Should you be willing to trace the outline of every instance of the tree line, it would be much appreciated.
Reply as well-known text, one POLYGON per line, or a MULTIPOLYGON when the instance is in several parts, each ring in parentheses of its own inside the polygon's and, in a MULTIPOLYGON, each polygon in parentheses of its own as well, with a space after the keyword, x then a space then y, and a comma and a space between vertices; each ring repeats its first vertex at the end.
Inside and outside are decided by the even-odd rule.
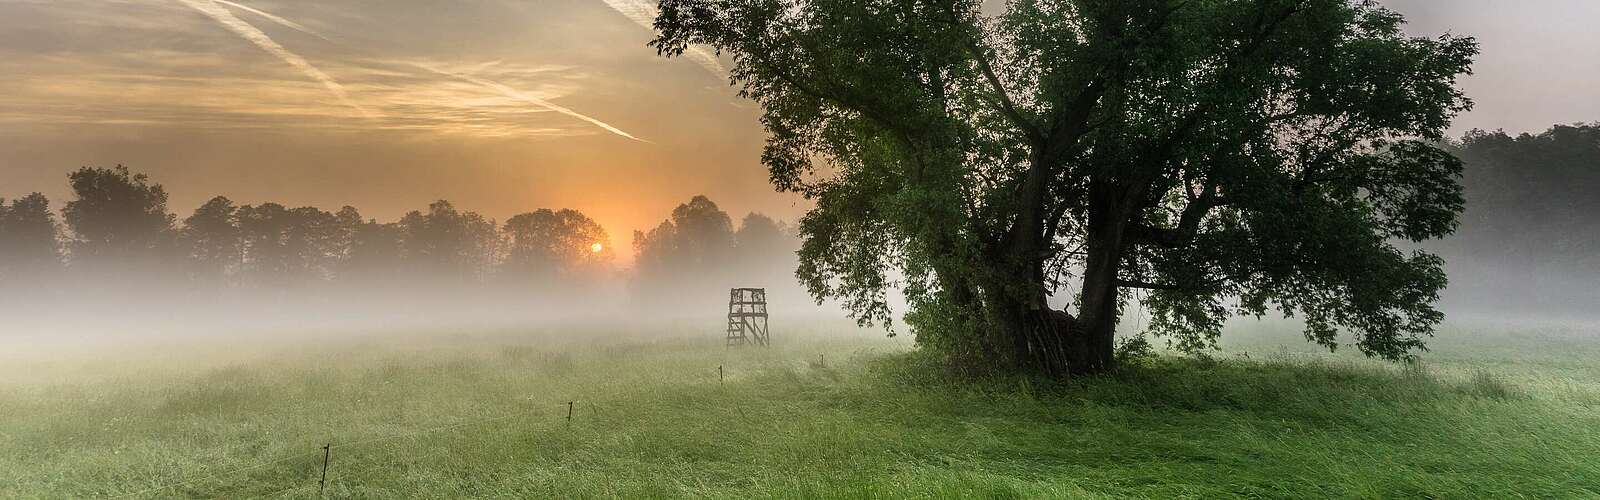
MULTIPOLYGON (((45 196, 36 192, 8 202, 0 197, 0 282, 46 282, 85 278, 102 285, 172 283, 229 288, 283 288, 334 283, 387 286, 412 284, 536 288, 592 287, 618 277, 615 249, 606 230, 582 212, 571 209, 541 209, 511 216, 502 223, 441 199, 388 223, 365 217, 352 205, 329 211, 314 207, 291 208, 280 203, 240 204, 223 196, 214 197, 181 219, 169 209, 167 191, 148 177, 120 165, 112 168, 84 167, 68 175, 72 198, 61 208, 59 219, 45 196)), ((766 216, 751 212, 736 229, 729 215, 702 195, 674 209, 671 218, 649 232, 633 235, 638 259, 630 280, 640 289, 659 289, 675 282, 739 272, 767 272, 751 268, 789 259, 795 245, 790 229, 766 216)))
POLYGON ((1464 190, 1467 203, 1459 232, 1436 246, 1450 262, 1453 298, 1486 311, 1516 309, 1538 313, 1591 314, 1600 292, 1592 285, 1600 274, 1600 202, 1600 123, 1555 125, 1542 132, 1512 134, 1474 130, 1450 146, 1453 153, 1465 162, 1464 190))

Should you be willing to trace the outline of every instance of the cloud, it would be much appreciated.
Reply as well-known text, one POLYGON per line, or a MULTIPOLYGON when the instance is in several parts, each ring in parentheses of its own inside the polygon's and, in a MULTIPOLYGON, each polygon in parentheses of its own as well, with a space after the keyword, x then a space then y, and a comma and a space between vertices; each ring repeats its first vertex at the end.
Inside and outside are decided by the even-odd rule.
POLYGON ((565 115, 587 122, 614 134, 633 140, 647 143, 651 142, 639 138, 606 123, 570 109, 520 91, 497 82, 466 74, 450 72, 422 64, 414 64, 419 68, 438 74, 452 77, 490 89, 500 93, 505 96, 525 102, 565 115))
POLYGON ((211 18, 229 30, 301 71, 305 75, 319 82, 331 92, 344 104, 371 118, 375 114, 352 101, 342 85, 305 59, 283 47, 260 30, 240 19, 214 0, 177 0, 185 5, 211 18))
MULTIPOLYGON (((654 20, 660 11, 653 0, 603 0, 608 6, 647 30, 654 31, 654 20)), ((691 46, 684 52, 684 56, 718 78, 726 77, 727 72, 713 52, 699 46, 691 46)))

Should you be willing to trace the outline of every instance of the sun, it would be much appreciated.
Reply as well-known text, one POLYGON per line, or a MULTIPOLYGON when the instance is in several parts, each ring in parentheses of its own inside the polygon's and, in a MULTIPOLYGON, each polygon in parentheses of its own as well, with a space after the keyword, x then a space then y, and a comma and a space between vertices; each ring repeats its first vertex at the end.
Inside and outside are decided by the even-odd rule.
POLYGON ((590 249, 592 253, 599 253, 604 250, 604 246, 600 243, 597 242, 590 245, 589 249, 590 249))

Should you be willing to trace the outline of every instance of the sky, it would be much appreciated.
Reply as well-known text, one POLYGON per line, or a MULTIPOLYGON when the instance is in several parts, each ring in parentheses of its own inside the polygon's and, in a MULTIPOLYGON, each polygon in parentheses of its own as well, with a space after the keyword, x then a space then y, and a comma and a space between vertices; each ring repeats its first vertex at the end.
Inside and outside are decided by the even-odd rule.
MULTIPOLYGON (((737 218, 752 210, 792 221, 805 211, 804 199, 772 191, 758 158, 764 137, 758 110, 726 83, 726 60, 699 49, 677 59, 659 58, 647 45, 654 0, 337 0, 0 0, 0 198, 42 191, 59 205, 66 196, 66 173, 81 166, 126 165, 165 185, 180 218, 212 196, 223 195, 245 205, 270 201, 333 210, 349 204, 384 222, 441 198, 496 219, 540 208, 578 208, 605 226, 626 260, 633 230, 654 227, 676 204, 706 194, 737 218)), ((1463 86, 1478 108, 1457 120, 1455 134, 1474 128, 1537 131, 1556 123, 1600 120, 1600 12, 1595 0, 1384 0, 1411 19, 1411 32, 1431 36, 1446 32, 1478 36, 1484 52, 1463 86)))

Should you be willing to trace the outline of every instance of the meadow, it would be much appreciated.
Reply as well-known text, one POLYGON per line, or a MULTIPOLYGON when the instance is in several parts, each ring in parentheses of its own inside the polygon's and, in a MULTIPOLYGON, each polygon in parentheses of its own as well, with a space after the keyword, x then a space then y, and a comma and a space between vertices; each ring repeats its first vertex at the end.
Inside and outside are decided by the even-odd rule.
POLYGON ((326 444, 329 462, 323 496, 337 498, 642 498, 646 497, 781 498, 1418 497, 1422 498, 1600 497, 1600 331, 1591 327, 1458 324, 1444 328, 1420 363, 1405 365, 1366 360, 1351 352, 1328 353, 1306 344, 1285 324, 1248 322, 1231 327, 1220 352, 1201 357, 1165 354, 1128 364, 1112 376, 1057 382, 1022 377, 954 380, 912 349, 910 339, 835 325, 777 328, 772 348, 729 348, 700 325, 570 326, 266 337, 11 344, 0 350, 0 498, 316 498, 326 444))

